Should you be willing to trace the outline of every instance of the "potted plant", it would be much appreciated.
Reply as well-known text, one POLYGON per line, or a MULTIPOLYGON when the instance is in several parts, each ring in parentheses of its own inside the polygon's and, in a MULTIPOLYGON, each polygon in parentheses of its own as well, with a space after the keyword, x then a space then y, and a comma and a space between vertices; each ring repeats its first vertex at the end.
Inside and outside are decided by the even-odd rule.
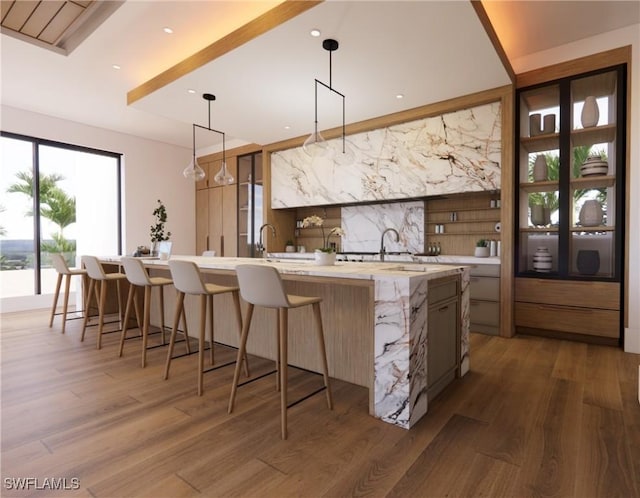
POLYGON ((344 230, 340 227, 333 227, 326 235, 324 228, 324 219, 316 215, 312 215, 303 219, 302 226, 304 228, 315 226, 320 228, 322 233, 322 247, 315 249, 315 260, 317 265, 331 265, 335 264, 335 256, 336 258, 335 248, 330 244, 329 240, 332 235, 340 237, 344 236, 345 234, 344 230))
POLYGON ((477 241, 474 255, 476 256, 474 257, 489 257, 489 248, 486 240, 485 239, 481 239, 477 241))
POLYGON ((286 241, 285 248, 285 252, 295 252, 295 246, 292 240, 290 239, 286 241))
POLYGON ((152 246, 152 255, 157 257, 158 253, 157 248, 158 242, 169 240, 172 232, 165 232, 165 224, 167 220, 166 208, 160 199, 157 200, 158 205, 154 210, 152 214, 156 217, 156 222, 150 226, 150 235, 152 246))

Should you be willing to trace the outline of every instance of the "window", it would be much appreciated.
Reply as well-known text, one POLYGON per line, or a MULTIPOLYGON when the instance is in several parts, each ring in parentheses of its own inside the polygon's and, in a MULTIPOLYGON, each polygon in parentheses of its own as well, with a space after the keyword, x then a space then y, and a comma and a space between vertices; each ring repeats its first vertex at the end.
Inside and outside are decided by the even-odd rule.
POLYGON ((57 275, 51 265, 50 254, 57 251, 64 254, 70 266, 78 266, 81 254, 121 254, 120 177, 120 158, 119 154, 32 138, 3 132, 1 139, 2 172, 0 178, 2 197, 0 204, 0 269, 2 273, 0 298, 31 296, 54 292, 57 275))

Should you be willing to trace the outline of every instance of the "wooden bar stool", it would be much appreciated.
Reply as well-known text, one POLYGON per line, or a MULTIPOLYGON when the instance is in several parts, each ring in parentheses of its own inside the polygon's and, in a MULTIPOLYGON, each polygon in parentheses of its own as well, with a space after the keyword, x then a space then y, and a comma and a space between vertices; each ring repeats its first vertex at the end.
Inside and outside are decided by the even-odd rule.
MULTIPOLYGON (((148 335, 150 323, 151 293, 154 287, 158 288, 159 294, 160 320, 161 324, 162 344, 165 344, 164 299, 164 294, 163 290, 164 286, 173 284, 173 280, 165 277, 150 277, 141 260, 128 257, 124 257, 121 261, 124 268, 126 277, 130 284, 124 318, 119 350, 119 356, 122 356, 127 329, 131 308, 133 303, 138 321, 138 327, 140 327, 138 304, 135 298, 136 292, 138 288, 144 288, 143 325, 141 329, 142 333, 142 353, 141 366, 145 369, 146 363, 146 354, 148 347, 148 335)), ((187 332, 186 317, 182 311, 187 353, 190 353, 190 349, 187 332)))
MULTIPOLYGON (((242 327, 242 319, 239 296, 239 288, 222 286, 211 283, 205 283, 196 264, 190 261, 170 260, 169 265, 175 288, 178 290, 174 320, 165 369, 164 380, 168 378, 178 324, 178 318, 184 310, 184 299, 186 294, 200 296, 201 306, 199 336, 198 369, 197 390, 199 397, 203 392, 204 353, 205 331, 205 325, 207 318, 207 306, 209 307, 210 341, 210 363, 214 365, 214 296, 231 292, 234 302, 238 326, 239 337, 242 327)), ((245 373, 249 376, 247 356, 244 354, 238 358, 244 359, 245 373)))
MULTIPOLYGON (((316 325, 316 330, 322 365, 327 404, 331 411, 332 401, 320 307, 321 297, 309 297, 286 294, 280 275, 275 267, 264 265, 253 265, 249 264, 237 266, 236 271, 242 297, 248 304, 238 355, 239 360, 246 352, 246 344, 250 328, 253 311, 255 306, 278 309, 278 327, 279 351, 277 363, 277 369, 279 373, 281 402, 281 439, 287 439, 287 388, 288 376, 287 372, 288 336, 288 309, 312 304, 316 325)), ((237 363, 235 371, 229 403, 228 412, 232 413, 239 379, 239 363, 237 363)))
MULTIPOLYGON (((107 289, 107 282, 116 282, 119 320, 121 316, 120 281, 126 279, 125 275, 119 272, 115 273, 105 273, 102 265, 96 257, 92 256, 82 256, 82 262, 86 269, 89 279, 89 288, 87 294, 87 303, 84 310, 88 310, 91 300, 92 294, 94 294, 97 302, 99 317, 97 341, 97 349, 101 349, 107 289), (100 289, 98 292, 98 281, 100 284, 100 289)), ((86 312, 82 332, 81 341, 84 341, 88 318, 88 312, 86 312)))
POLYGON ((63 276, 65 276, 65 295, 63 303, 62 322, 62 329, 61 331, 64 335, 67 318, 68 302, 69 298, 71 277, 78 275, 82 276, 87 274, 86 270, 83 269, 69 268, 63 255, 58 253, 53 253, 51 256, 53 265, 58 274, 57 282, 54 297, 51 313, 49 327, 52 328, 54 317, 56 314, 56 309, 63 276))

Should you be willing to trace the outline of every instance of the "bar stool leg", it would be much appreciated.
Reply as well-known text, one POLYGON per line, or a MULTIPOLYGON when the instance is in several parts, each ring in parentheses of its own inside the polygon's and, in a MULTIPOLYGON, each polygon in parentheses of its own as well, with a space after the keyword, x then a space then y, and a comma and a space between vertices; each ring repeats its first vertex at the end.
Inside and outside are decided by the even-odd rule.
POLYGON ((123 351, 124 343, 126 339, 126 335, 128 328, 128 324, 132 303, 135 298, 135 288, 137 287, 132 284, 130 284, 125 311, 124 323, 122 329, 119 350, 119 357, 122 357, 123 351))
MULTIPOLYGON (((232 295, 236 312, 236 317, 238 325, 238 330, 239 340, 241 339, 242 331, 242 316, 240 303, 239 292, 235 290, 232 295)), ((245 374, 248 378, 250 375, 249 371, 248 358, 245 351, 245 355, 243 357, 245 372, 245 374)))
POLYGON ((63 334, 65 333, 65 329, 67 317, 68 305, 70 289, 71 274, 67 274, 65 277, 65 295, 63 303, 62 329, 61 332, 63 334))
POLYGON ((254 308, 254 304, 248 303, 246 314, 244 321, 243 326, 234 373, 228 408, 228 414, 232 413, 234 405, 240 373, 242 359, 246 354, 246 344, 251 323, 254 308))
POLYGON ((164 305, 164 298, 163 285, 161 285, 157 287, 159 288, 160 308, 161 330, 162 336, 162 344, 164 345, 166 344, 165 333, 165 328, 164 305))
MULTIPOLYGON (((95 282, 93 279, 89 279, 89 285, 88 289, 86 302, 85 317, 83 323, 83 327, 81 337, 81 342, 84 341, 87 323, 89 318, 89 311, 91 299, 92 294, 95 294, 94 290, 95 288, 95 282)), ((96 303, 97 305, 97 300, 96 303)))
POLYGON ((102 336, 104 324, 104 312, 106 304, 106 295, 107 281, 102 279, 100 286, 99 305, 99 324, 97 340, 97 349, 101 349, 102 343, 102 336))
POLYGON ((280 378, 281 384, 280 388, 281 404, 281 439, 287 439, 287 398, 288 376, 288 343, 288 308, 279 308, 280 322, 280 328, 279 332, 280 346, 280 365, 281 371, 280 378))
POLYGON ((203 392, 203 380, 204 358, 205 329, 206 321, 207 295, 202 294, 200 299, 201 303, 200 323, 199 338, 198 367, 197 390, 198 396, 201 396, 203 392))
POLYGON ((281 322, 280 309, 275 309, 277 317, 276 322, 276 363, 276 391, 279 392, 280 390, 280 381, 281 373, 280 369, 281 365, 281 354, 279 340, 280 334, 281 322))
POLYGON ((191 354, 190 344, 189 339, 187 324, 186 314, 183 306, 182 310, 182 314, 184 330, 184 335, 186 350, 187 354, 191 354))
POLYGON ((210 307, 209 312, 209 316, 210 320, 209 321, 210 343, 210 363, 213 367, 214 363, 214 296, 208 296, 208 303, 210 307))
POLYGON ((143 322, 142 353, 141 364, 142 368, 146 368, 146 356, 148 339, 149 325, 150 320, 151 292, 151 286, 144 286, 144 311, 143 322))
POLYGON ((181 292, 178 292, 177 295, 174 319, 173 327, 171 333, 167 357, 163 379, 166 380, 169 374, 170 365, 174 348, 180 316, 182 315, 186 323, 186 318, 184 315, 184 300, 185 294, 181 292))
POLYGON ((51 328, 53 323, 55 312, 56 309, 63 276, 61 273, 59 273, 57 279, 56 287, 55 291, 53 304, 50 317, 49 328, 51 328))
POLYGON ((316 322, 316 328, 323 369, 324 384, 326 389, 327 404, 330 410, 333 408, 332 397, 328 372, 328 367, 326 353, 322 320, 320 307, 320 303, 313 303, 313 309, 316 322))

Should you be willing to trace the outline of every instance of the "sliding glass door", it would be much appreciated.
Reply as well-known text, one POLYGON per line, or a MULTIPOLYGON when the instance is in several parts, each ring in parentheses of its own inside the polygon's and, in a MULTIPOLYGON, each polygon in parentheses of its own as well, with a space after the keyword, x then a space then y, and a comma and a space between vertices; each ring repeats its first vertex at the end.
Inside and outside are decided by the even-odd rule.
POLYGON ((46 294, 54 292, 57 275, 51 264, 51 253, 63 253, 70 266, 78 266, 81 254, 119 254, 121 249, 120 206, 120 155, 25 137, 2 134, 2 172, 0 176, 0 187, 3 193, 0 217, 0 250, 2 283, 0 293, 1 298, 46 294))

